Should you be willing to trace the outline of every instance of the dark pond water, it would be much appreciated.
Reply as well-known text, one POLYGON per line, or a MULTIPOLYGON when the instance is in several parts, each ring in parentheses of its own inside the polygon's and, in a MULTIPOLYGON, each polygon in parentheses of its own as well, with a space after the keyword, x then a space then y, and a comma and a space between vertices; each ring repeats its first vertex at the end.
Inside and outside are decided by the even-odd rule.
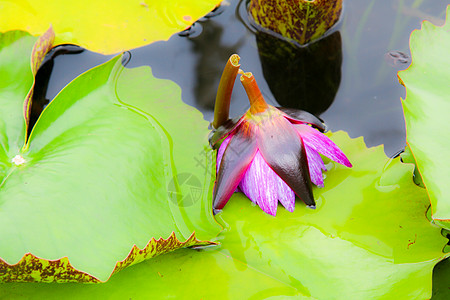
MULTIPOLYGON (((266 100, 273 105, 302 108, 317 114, 324 120, 332 131, 345 130, 353 137, 364 136, 368 146, 384 144, 387 155, 392 155, 405 147, 405 130, 400 98, 405 96, 405 88, 398 83, 397 71, 405 69, 410 65, 409 36, 412 30, 420 28, 421 20, 426 19, 440 26, 444 22, 447 0, 345 0, 342 18, 332 34, 307 48, 300 49, 261 33, 257 34, 249 25, 243 1, 224 1, 219 9, 196 23, 188 31, 173 36, 167 41, 156 42, 148 46, 132 50, 128 67, 150 66, 156 77, 169 79, 181 86, 183 101, 201 110, 206 120, 212 121, 215 95, 222 70, 229 56, 234 53, 241 55, 241 69, 253 72, 266 100)), ((35 94, 46 95, 36 102, 34 109, 35 113, 59 92, 61 88, 81 73, 108 60, 112 56, 105 56, 80 49, 74 46, 55 48, 40 72, 40 84, 49 88, 35 94)), ((242 114, 249 106, 244 90, 237 82, 232 100, 231 117, 242 114)))

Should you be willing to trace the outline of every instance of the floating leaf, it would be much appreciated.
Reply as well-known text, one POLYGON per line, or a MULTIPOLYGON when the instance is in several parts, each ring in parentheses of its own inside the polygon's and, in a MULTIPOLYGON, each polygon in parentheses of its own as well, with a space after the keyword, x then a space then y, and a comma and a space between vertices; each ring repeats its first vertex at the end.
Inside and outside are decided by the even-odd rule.
POLYGON ((146 0, 126 1, 111 0, 107 2, 96 0, 81 0, 77 1, 59 0, 38 0, 29 2, 0 0, 0 6, 2 14, 0 21, 0 31, 17 30, 25 30, 34 35, 39 35, 45 32, 51 24, 56 32, 56 44, 70 43, 79 45, 92 51, 108 54, 116 53, 145 45, 160 40, 166 40, 173 34, 189 27, 197 20, 212 10, 219 4, 220 0, 164 1, 150 1, 146 0))
POLYGON ((353 298, 372 299, 381 297, 422 299, 431 297, 431 282, 433 265, 447 256, 442 251, 447 241, 440 233, 440 228, 430 223, 425 216, 429 204, 425 190, 415 185, 412 179, 413 166, 401 163, 399 159, 389 160, 385 155, 382 147, 366 148, 361 138, 353 140, 341 132, 331 136, 355 166, 349 169, 332 162, 327 164, 328 170, 324 189, 315 189, 316 211, 297 204, 294 214, 280 209, 276 218, 263 213, 241 194, 235 194, 219 216, 227 230, 221 242, 221 252, 293 287, 305 294, 318 299, 328 298, 332 295, 339 295, 340 300, 353 298))
POLYGON ((411 34, 410 43, 412 55, 412 65, 405 71, 399 72, 399 78, 406 88, 407 96, 402 102, 405 117, 407 133, 407 142, 410 147, 425 186, 429 195, 432 207, 432 218, 443 227, 450 228, 450 191, 448 187, 448 171, 450 167, 450 158, 446 155, 450 146, 448 135, 450 131, 450 125, 447 120, 447 114, 450 109, 449 95, 450 95, 449 73, 450 59, 448 52, 450 48, 450 5, 447 10, 447 20, 445 26, 437 27, 426 21, 422 24, 421 30, 416 30, 411 34))
POLYGON ((0 194, 0 280, 47 281, 104 281, 117 269, 180 247, 210 243, 198 241, 215 237, 220 230, 211 213, 211 201, 213 181, 211 151, 208 151, 208 123, 204 121, 200 112, 182 103, 180 88, 170 80, 154 79, 148 67, 125 69, 120 62, 120 56, 79 76, 60 92, 41 114, 25 146, 25 125, 23 113, 23 104, 34 79, 29 57, 36 39, 23 33, 12 32, 1 35, 2 88, 0 92, 0 102, 3 115, 0 130, 2 141, 0 160, 2 168, 0 194))

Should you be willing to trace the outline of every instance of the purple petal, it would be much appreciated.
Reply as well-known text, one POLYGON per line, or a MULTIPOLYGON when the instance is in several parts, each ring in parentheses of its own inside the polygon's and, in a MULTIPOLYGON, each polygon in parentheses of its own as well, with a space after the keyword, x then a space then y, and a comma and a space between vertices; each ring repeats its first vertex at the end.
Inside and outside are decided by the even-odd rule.
POLYGON ((323 177, 322 174, 322 170, 326 170, 325 166, 321 157, 319 153, 310 147, 306 145, 305 146, 305 147, 311 180, 315 185, 320 187, 324 187, 323 177))
POLYGON ((278 190, 278 199, 280 202, 285 208, 287 210, 290 212, 293 212, 295 208, 295 194, 293 190, 275 173, 274 173, 276 177, 278 190))
POLYGON ((222 155, 216 182, 214 189, 213 204, 214 209, 222 209, 228 201, 231 196, 236 189, 239 183, 247 170, 257 151, 257 145, 255 137, 250 126, 241 126, 236 130, 234 135, 230 139, 222 155))
POLYGON ((239 186, 242 192, 255 203, 259 205, 263 211, 275 217, 277 211, 278 201, 279 200, 287 210, 291 212, 294 210, 295 202, 295 194, 287 185, 267 164, 264 160, 259 151, 258 150, 249 168, 245 174, 239 186))
POLYGON ((280 107, 276 107, 285 114, 285 118, 286 118, 296 123, 300 122, 301 123, 308 123, 314 126, 323 132, 326 129, 325 126, 321 120, 312 114, 306 111, 288 108, 280 107))
POLYGON ((216 169, 217 169, 216 173, 218 173, 223 155, 225 151, 225 150, 229 143, 231 139, 232 135, 228 135, 230 136, 227 136, 220 146, 217 153, 216 165, 216 169))
POLYGON ((259 127, 258 138, 258 143, 259 149, 265 161, 280 178, 309 206, 315 205, 307 162, 306 153, 302 142, 292 124, 282 116, 273 116, 262 121, 259 127))
POLYGON ((339 163, 348 167, 352 167, 352 165, 348 159, 345 155, 337 146, 333 141, 323 134, 309 126, 300 124, 296 124, 294 125, 303 141, 305 145, 310 147, 316 151, 339 163))

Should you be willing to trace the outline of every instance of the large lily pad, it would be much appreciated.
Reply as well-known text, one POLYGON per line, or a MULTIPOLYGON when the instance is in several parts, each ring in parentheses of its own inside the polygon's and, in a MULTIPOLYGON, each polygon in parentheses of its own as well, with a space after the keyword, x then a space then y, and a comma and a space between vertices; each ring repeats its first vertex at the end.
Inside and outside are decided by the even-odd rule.
POLYGON ((447 255, 441 252, 447 241, 441 234, 438 227, 428 222, 425 213, 429 205, 426 193, 411 181, 413 165, 400 163, 399 159, 389 160, 381 147, 367 149, 361 139, 351 140, 345 133, 336 133, 330 137, 341 146, 355 166, 349 169, 330 162, 324 189, 314 189, 319 207, 314 211, 297 204, 294 214, 280 208, 276 218, 266 214, 240 193, 234 194, 218 218, 226 229, 219 236, 222 246, 201 250, 183 250, 159 257, 120 272, 104 285, 92 285, 0 284, 0 293, 16 298, 75 298, 92 299, 109 297, 126 298, 182 298, 265 299, 273 296, 322 299, 423 299, 431 297, 431 275, 434 264, 447 255))
POLYGON ((17 30, 25 30, 35 35, 39 35, 46 31, 49 26, 53 25, 56 35, 56 44, 70 43, 79 45, 90 50, 106 54, 111 54, 145 45, 158 40, 166 40, 173 34, 187 28, 200 18, 215 8, 222 1, 218 0, 202 0, 180 1, 176 0, 156 1, 137 0, 133 1, 124 1, 114 0, 105 2, 100 0, 82 0, 76 1, 60 0, 13 1, 0 0, 0 7, 1 14, 0 21, 0 31, 17 30))
POLYGON ((23 33, 12 32, 0 36, 2 61, 10 63, 2 67, 2 86, 0 97, 4 117, 0 133, 2 138, 0 204, 0 278, 4 281, 72 281, 95 282, 107 280, 113 272, 152 256, 182 247, 205 243, 197 239, 213 239, 220 230, 211 213, 211 202, 213 178, 210 171, 213 166, 207 140, 208 124, 199 112, 182 103, 180 87, 170 81, 153 78, 149 67, 126 69, 122 66, 120 56, 79 76, 60 92, 42 113, 25 145, 26 125, 23 106, 33 80, 30 58, 35 38, 23 33))
POLYGON ((448 171, 450 167, 450 159, 447 154, 450 147, 450 140, 448 135, 450 131, 450 125, 447 119, 447 115, 450 110, 450 57, 449 53, 450 45, 450 5, 447 10, 447 20, 445 25, 441 27, 436 26, 426 21, 422 24, 422 28, 413 32, 410 39, 410 46, 412 54, 412 65, 405 71, 399 72, 399 78, 406 88, 407 96, 402 102, 405 117, 407 133, 407 142, 415 159, 417 166, 429 195, 432 207, 432 218, 446 228, 450 228, 450 191, 448 187, 448 171))
POLYGON ((385 157, 382 147, 366 149, 362 139, 351 140, 344 133, 337 133, 332 137, 350 159, 354 167, 349 169, 332 162, 328 163, 329 169, 324 188, 313 190, 318 203, 316 211, 297 204, 294 214, 280 208, 276 218, 271 217, 252 205, 246 198, 238 194, 231 199, 219 217, 229 230, 221 241, 222 246, 220 251, 240 261, 298 289, 305 294, 320 299, 326 299, 338 294, 340 299, 372 299, 382 297, 395 298, 422 299, 431 297, 431 283, 433 266, 446 256, 442 251, 447 241, 440 233, 439 227, 429 223, 425 215, 429 204, 426 192, 414 184, 412 179, 413 165, 402 164, 399 159, 390 160, 385 157))

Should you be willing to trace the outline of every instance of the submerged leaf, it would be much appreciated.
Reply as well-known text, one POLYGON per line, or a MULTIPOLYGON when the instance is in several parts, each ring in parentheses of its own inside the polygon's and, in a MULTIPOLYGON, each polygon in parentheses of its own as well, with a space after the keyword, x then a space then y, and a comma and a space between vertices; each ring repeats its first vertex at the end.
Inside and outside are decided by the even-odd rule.
POLYGON ((450 229, 450 191, 448 187, 448 171, 450 167, 450 159, 447 154, 450 147, 449 133, 450 129, 450 124, 447 120, 447 116, 450 109, 450 102, 449 98, 450 92, 450 57, 449 53, 450 45, 450 5, 447 9, 447 20, 445 25, 441 27, 435 26, 425 21, 422 25, 421 30, 416 30, 411 34, 410 43, 412 55, 412 65, 405 71, 399 72, 399 78, 406 88, 407 96, 402 102, 405 117, 407 133, 407 142, 415 159, 419 171, 430 198, 432 209, 432 218, 442 226, 450 229))
POLYGON ((433 274, 433 295, 432 300, 445 300, 450 299, 450 259, 446 259, 435 266, 433 274))
POLYGON ((160 40, 166 40, 173 34, 189 27, 197 20, 215 8, 222 1, 218 0, 192 0, 188 2, 175 0, 165 1, 121 1, 115 0, 106 2, 97 0, 80 0, 76 1, 60 0, 38 0, 27 2, 0 0, 0 6, 2 14, 0 21, 0 32, 11 30, 25 30, 34 35, 43 34, 51 24, 56 32, 56 44, 63 44, 68 43, 77 44, 92 51, 108 54, 112 54, 138 47, 160 40))
POLYGON ((198 240, 213 239, 221 229, 212 216, 211 200, 214 175, 212 153, 208 146, 208 124, 199 112, 182 103, 178 86, 169 80, 154 79, 148 67, 125 69, 120 62, 120 56, 79 76, 60 92, 43 112, 32 131, 28 142, 24 146, 25 128, 22 106, 33 80, 30 64, 30 57, 35 38, 23 33, 8 33, 1 36, 2 87, 0 97, 3 106, 9 109, 2 121, 0 131, 3 145, 0 160, 2 166, 0 196, 0 257, 2 261, 0 276, 2 280, 69 281, 77 280, 83 271, 96 281, 106 281, 114 271, 117 262, 126 260, 119 268, 180 247, 206 243, 198 240), (26 273, 14 274, 15 266, 24 256, 27 263, 18 267, 26 273), (49 274, 47 267, 52 262, 59 267, 49 274), (137 248, 142 249, 153 239, 148 250, 135 252, 137 248), (69 275, 69 263, 77 272, 69 275), (182 115, 183 122, 172 121, 182 115))

